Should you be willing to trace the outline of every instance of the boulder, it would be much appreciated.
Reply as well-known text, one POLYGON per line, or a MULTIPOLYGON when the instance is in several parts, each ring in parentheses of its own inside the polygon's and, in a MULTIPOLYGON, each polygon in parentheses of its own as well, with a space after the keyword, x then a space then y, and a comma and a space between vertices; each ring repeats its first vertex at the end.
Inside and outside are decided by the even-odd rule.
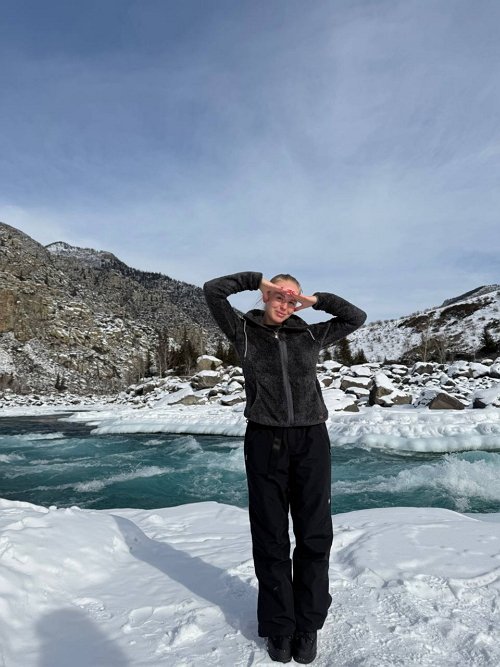
POLYGON ((371 377, 372 373, 372 371, 370 368, 363 364, 355 364, 350 367, 350 371, 356 376, 361 377, 371 377))
POLYGON ((335 372, 339 370, 342 366, 342 364, 336 361, 330 360, 326 360, 321 363, 317 365, 318 369, 321 370, 327 370, 331 372, 335 372))
POLYGON ((455 397, 451 395, 444 392, 438 392, 436 396, 432 399, 428 405, 429 409, 452 409, 461 410, 465 408, 465 405, 455 397))
POLYGON ((403 405, 412 403, 412 399, 411 395, 405 393, 397 389, 389 394, 381 397, 378 404, 384 407, 391 407, 394 405, 403 405))
POLYGON ((367 377, 355 377, 346 375, 342 377, 341 382, 340 388, 345 391, 349 388, 354 387, 369 389, 372 384, 371 378, 367 377))
POLYGON ((447 373, 451 378, 460 377, 471 377, 471 372, 468 361, 463 360, 459 360, 454 362, 448 367, 447 373))
POLYGON ((472 398, 473 403, 472 407, 478 409, 483 409, 490 406, 496 407, 500 407, 500 383, 496 383, 494 386, 487 389, 481 389, 475 392, 472 398))
POLYGON ((214 356, 208 355, 202 355, 197 358, 196 362, 197 366, 196 367, 197 371, 212 370, 216 369, 223 364, 221 360, 214 356))
POLYGON ((227 406, 231 406, 245 401, 246 399, 244 392, 238 394, 234 394, 227 396, 223 396, 220 400, 220 404, 227 406))
POLYGON ((484 377, 489 375, 490 369, 487 365, 480 363, 472 362, 469 366, 473 378, 477 378, 484 377))
POLYGON ((436 370, 436 364, 429 362, 416 362, 411 369, 411 374, 417 374, 421 375, 426 373, 431 374, 436 370))
POLYGON ((500 379, 500 363, 496 362, 489 367, 489 373, 490 377, 497 379, 500 379))
POLYGON ((379 372, 374 375, 373 385, 371 388, 368 400, 368 405, 379 405, 383 407, 390 407, 396 404, 410 404, 412 400, 411 396, 399 390, 390 380, 385 373, 379 372))
POLYGON ((380 399, 384 396, 389 394, 393 392, 396 388, 392 383, 388 377, 383 372, 379 372, 375 374, 369 397, 369 405, 379 404, 380 399))
POLYGON ((207 370, 202 370, 194 375, 191 379, 191 386, 197 389, 207 388, 211 388, 218 384, 221 379, 220 375, 217 371, 207 370))

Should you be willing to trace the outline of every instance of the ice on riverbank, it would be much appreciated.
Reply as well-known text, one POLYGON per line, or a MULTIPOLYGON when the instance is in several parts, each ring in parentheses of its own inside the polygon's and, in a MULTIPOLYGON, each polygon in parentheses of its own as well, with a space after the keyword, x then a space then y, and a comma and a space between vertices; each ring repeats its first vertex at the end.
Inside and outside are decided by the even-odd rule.
MULTIPOLYGON (((5 667, 88 667, 98 665, 113 667, 168 664, 174 667, 269 665, 262 639, 256 635, 256 581, 253 570, 247 511, 211 502, 154 510, 122 509, 98 511, 48 508, 0 499, 0 647, 0 663, 5 667)), ((358 511, 334 516, 334 542, 330 564, 332 606, 324 629, 320 632, 318 666, 386 665, 409 664, 450 666, 500 664, 500 560, 500 515, 463 515, 445 509, 397 508, 358 511)))
MULTIPOLYGON (((369 448, 387 449, 392 451, 437 453, 473 450, 500 451, 500 412, 498 408, 490 407, 480 410, 430 410, 426 407, 418 408, 397 405, 388 410, 379 406, 363 407, 356 413, 335 411, 333 403, 338 400, 333 391, 325 390, 323 395, 330 414, 327 424, 333 447, 351 445, 369 448)), ((78 406, 78 412, 71 406, 59 406, 58 410, 47 407, 5 408, 1 415, 8 416, 60 414, 60 418, 65 421, 82 422, 92 425, 94 434, 171 433, 243 437, 246 425, 242 404, 228 407, 220 405, 171 405, 143 408, 126 405, 101 405, 78 406)))

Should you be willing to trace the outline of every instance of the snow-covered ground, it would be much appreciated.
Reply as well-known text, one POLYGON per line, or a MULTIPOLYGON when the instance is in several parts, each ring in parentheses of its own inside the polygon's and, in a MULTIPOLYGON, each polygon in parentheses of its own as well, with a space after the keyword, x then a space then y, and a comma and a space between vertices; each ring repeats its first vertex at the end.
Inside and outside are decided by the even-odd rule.
MULTIPOLYGON (((0 498, 0 667, 93 667, 152 666, 195 667, 271 664, 256 625, 256 580, 254 575, 247 510, 211 502, 154 510, 124 509, 94 510, 46 508, 0 498)), ((428 666, 445 667, 500 665, 500 514, 466 515, 439 508, 394 507, 333 515, 334 541, 330 564, 332 606, 324 629, 320 632, 318 665, 333 667, 428 666)), ((328 427, 334 447, 348 443, 410 451, 455 451, 463 449, 500 449, 500 409, 493 407, 471 410, 438 410, 402 405, 389 408, 360 406, 359 412, 344 412, 339 406, 344 393, 335 388, 322 391, 330 413, 328 427)), ((198 433, 242 436, 246 425, 242 403, 227 407, 219 404, 185 405, 159 401, 153 405, 113 404, 3 407, 2 416, 61 413, 61 418, 89 422, 97 433, 198 433)))
MULTIPOLYGON (((346 444, 411 452, 436 452, 478 450, 500 451, 500 409, 491 406, 480 410, 430 410, 426 407, 394 406, 389 409, 378 406, 362 407, 355 413, 338 411, 339 394, 344 393, 334 389, 322 391, 330 415, 327 424, 333 447, 346 444)), ((55 407, 43 406, 5 407, 2 411, 2 416, 10 416, 59 414, 61 420, 85 422, 93 426, 92 432, 97 434, 126 433, 183 433, 243 437, 247 423, 243 414, 244 404, 240 403, 234 406, 224 406, 216 404, 198 405, 159 405, 145 408, 128 404, 120 405, 59 406, 55 407)))
MULTIPOLYGON (((20 502, 0 500, 0 664, 4 667, 129 667, 169 665, 173 667, 270 665, 262 638, 257 637, 255 586, 247 511, 211 502, 148 511, 135 509, 93 510, 45 508, 20 502)), ((333 516, 334 541, 330 564, 332 604, 326 624, 319 636, 319 655, 315 664, 331 667, 417 665, 450 666, 500 665, 500 515, 463 515, 448 510, 403 507, 357 511, 333 516)))

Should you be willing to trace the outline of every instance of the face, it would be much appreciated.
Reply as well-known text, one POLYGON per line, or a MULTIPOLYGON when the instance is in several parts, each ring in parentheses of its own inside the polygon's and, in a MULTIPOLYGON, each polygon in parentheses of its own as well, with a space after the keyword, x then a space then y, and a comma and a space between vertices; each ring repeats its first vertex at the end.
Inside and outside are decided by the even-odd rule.
MULTIPOLYGON (((281 294, 278 292, 272 292, 268 300, 265 304, 264 324, 277 325, 281 324, 293 314, 295 308, 298 304, 297 300, 293 298, 293 294, 281 294)), ((287 280, 283 280, 275 283, 286 290, 290 290, 298 296, 299 292, 299 288, 295 282, 287 280)))

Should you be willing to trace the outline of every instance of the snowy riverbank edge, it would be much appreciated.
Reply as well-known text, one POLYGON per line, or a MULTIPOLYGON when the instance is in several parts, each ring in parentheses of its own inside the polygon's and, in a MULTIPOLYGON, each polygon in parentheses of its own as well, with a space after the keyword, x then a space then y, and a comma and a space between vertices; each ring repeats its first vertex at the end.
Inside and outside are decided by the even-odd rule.
MULTIPOLYGON (((270 664, 256 626, 256 583, 252 562, 247 510, 211 502, 154 510, 125 509, 95 510, 45 508, 26 503, 0 499, 0 664, 4 667, 88 667, 99 665, 110 667, 171 665, 175 667, 242 666, 270 664)), ((500 515, 465 515, 439 508, 398 507, 357 511, 333 516, 334 540, 330 563, 332 605, 324 629, 320 632, 318 666, 338 667, 394 665, 492 665, 500 665, 500 515)))
MULTIPOLYGON (((355 413, 334 410, 337 400, 336 395, 325 390, 324 398, 330 414, 327 424, 333 447, 350 445, 404 452, 420 452, 437 453, 472 450, 500 451, 500 409, 491 406, 480 410, 431 410, 426 407, 394 406, 389 409, 378 406, 362 407, 355 413)), ((121 405, 111 405, 105 403, 76 406, 29 406, 4 408, 0 413, 4 417, 56 415, 64 421, 81 422, 91 425, 93 434, 170 433, 243 437, 247 423, 243 413, 244 406, 198 405, 168 405, 152 407, 121 405)))

